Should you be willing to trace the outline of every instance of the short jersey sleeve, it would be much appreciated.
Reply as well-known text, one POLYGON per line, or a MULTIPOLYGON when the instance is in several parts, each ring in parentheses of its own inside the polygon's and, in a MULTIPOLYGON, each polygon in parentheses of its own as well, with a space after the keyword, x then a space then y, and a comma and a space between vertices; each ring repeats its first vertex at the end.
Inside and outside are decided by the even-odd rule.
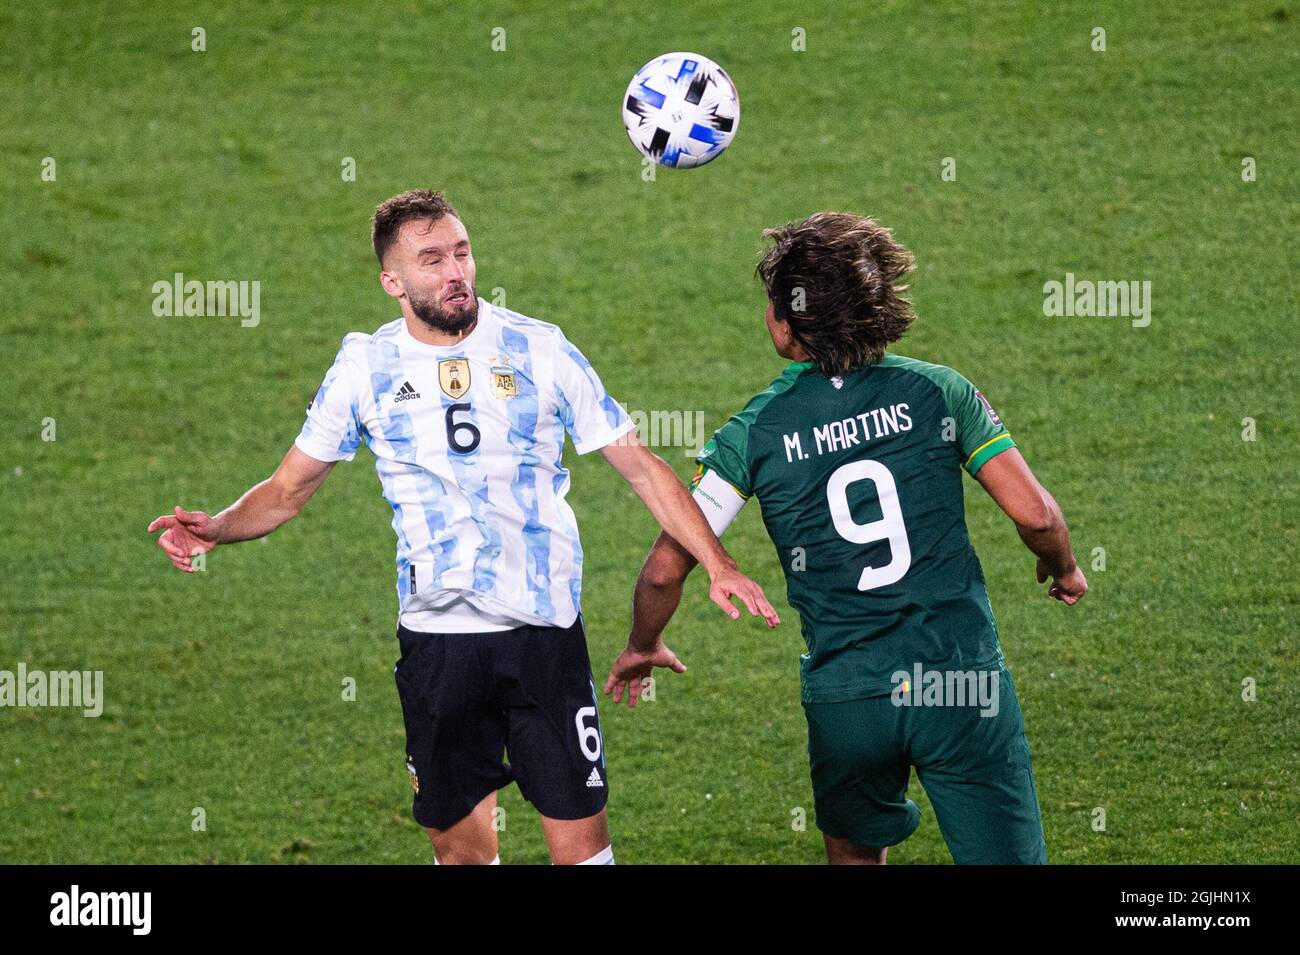
POLYGON ((947 369, 942 386, 947 404, 955 426, 955 436, 965 469, 973 477, 987 461, 1015 445, 1002 420, 988 400, 970 381, 951 369, 947 369))
POLYGON ((561 420, 579 454, 586 454, 604 447, 631 431, 636 426, 623 407, 607 393, 598 375, 582 353, 558 331, 558 345, 555 361, 556 398, 561 420))
POLYGON ((318 460, 328 462, 353 459, 360 444, 357 398, 360 372, 351 353, 346 336, 335 359, 307 410, 307 418, 294 443, 301 451, 318 460))

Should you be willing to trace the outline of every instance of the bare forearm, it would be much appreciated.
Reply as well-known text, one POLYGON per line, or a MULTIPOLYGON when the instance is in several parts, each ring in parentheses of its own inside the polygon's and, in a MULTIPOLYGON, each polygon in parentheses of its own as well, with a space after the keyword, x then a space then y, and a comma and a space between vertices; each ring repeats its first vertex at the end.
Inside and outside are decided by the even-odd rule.
POLYGON ((681 583, 671 586, 657 586, 639 578, 634 589, 632 626, 629 638, 629 645, 641 652, 650 652, 660 640, 663 632, 679 605, 683 590, 681 583))
POLYGON ((235 502, 213 518, 218 528, 217 544, 227 544, 259 538, 270 533, 297 515, 303 505, 280 486, 273 476, 254 486, 235 502))
POLYGON ((654 466, 648 469, 644 478, 633 482, 634 488, 663 530, 675 540, 695 561, 704 566, 711 576, 720 567, 736 567, 735 562, 721 545, 690 493, 680 481, 667 463, 656 457, 654 466))
POLYGON ((975 477, 1015 524, 1022 542, 1038 557, 1055 578, 1069 574, 1076 566, 1070 543, 1068 528, 1060 508, 1051 494, 1037 481, 1018 449, 1011 448, 987 462, 975 477))
POLYGON ((1016 523, 1017 531, 1022 541, 1047 567, 1052 576, 1059 578, 1074 570, 1076 563, 1072 550, 1068 528, 1059 507, 1053 498, 1047 495, 1048 509, 1045 518, 1032 524, 1016 523))
POLYGON ((648 653, 654 649, 680 603, 685 579, 696 564, 695 559, 665 534, 661 534, 644 563, 634 589, 632 621, 629 643, 636 650, 648 653))

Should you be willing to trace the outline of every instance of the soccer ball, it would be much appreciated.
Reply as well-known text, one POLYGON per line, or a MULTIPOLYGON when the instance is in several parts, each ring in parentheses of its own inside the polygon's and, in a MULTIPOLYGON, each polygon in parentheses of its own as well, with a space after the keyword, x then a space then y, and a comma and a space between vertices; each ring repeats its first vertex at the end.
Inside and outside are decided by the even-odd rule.
POLYGON ((694 53, 676 52, 656 57, 638 71, 627 88, 623 108, 624 123, 632 142, 642 154, 661 165, 673 168, 691 168, 710 162, 723 152, 731 142, 738 128, 740 109, 737 90, 727 73, 712 60, 694 53))

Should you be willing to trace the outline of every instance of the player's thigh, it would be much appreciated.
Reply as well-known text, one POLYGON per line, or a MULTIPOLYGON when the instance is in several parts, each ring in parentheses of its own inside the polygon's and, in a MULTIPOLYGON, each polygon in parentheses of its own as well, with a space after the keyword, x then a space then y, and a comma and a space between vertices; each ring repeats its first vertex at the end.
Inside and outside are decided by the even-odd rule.
POLYGON ((398 629, 402 654, 394 673, 406 731, 406 768, 413 791, 413 816, 425 829, 448 830, 473 813, 488 795, 510 782, 510 773, 503 761, 507 727, 504 713, 492 701, 489 688, 483 681, 478 660, 481 647, 468 638, 485 635, 427 634, 398 629))
POLYGON ((920 818, 919 809, 906 795, 910 769, 899 738, 897 709, 887 696, 842 702, 803 704, 809 731, 808 748, 817 827, 825 834, 863 848, 877 849, 902 842, 916 829, 920 818))
POLYGON ((609 792, 603 737, 585 640, 580 619, 570 628, 530 627, 511 632, 510 690, 503 697, 508 728, 507 751, 512 771, 522 795, 545 817, 563 822, 589 819, 604 810, 609 792))
POLYGON ((927 793, 949 850, 956 863, 995 864, 1045 864, 1046 848, 1023 718, 1009 671, 999 673, 996 708, 977 705, 915 708, 911 714, 911 741, 918 777, 927 793))

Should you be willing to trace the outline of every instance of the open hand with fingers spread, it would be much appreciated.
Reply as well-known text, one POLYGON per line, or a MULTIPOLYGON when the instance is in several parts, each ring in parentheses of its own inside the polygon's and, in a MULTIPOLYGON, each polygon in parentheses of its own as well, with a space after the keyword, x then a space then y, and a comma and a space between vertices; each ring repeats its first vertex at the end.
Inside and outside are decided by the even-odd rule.
POLYGON ((646 679, 655 667, 665 667, 677 673, 685 673, 687 668, 670 648, 660 642, 650 651, 640 651, 629 644, 614 662, 604 688, 604 694, 610 695, 617 706, 626 691, 628 707, 635 707, 646 679))
POLYGON ((183 572, 194 573, 192 558, 213 549, 217 543, 218 528, 216 522, 207 514, 201 511, 186 511, 176 505, 174 514, 158 516, 147 528, 149 534, 164 528, 164 532, 158 537, 158 542, 174 565, 183 572))

